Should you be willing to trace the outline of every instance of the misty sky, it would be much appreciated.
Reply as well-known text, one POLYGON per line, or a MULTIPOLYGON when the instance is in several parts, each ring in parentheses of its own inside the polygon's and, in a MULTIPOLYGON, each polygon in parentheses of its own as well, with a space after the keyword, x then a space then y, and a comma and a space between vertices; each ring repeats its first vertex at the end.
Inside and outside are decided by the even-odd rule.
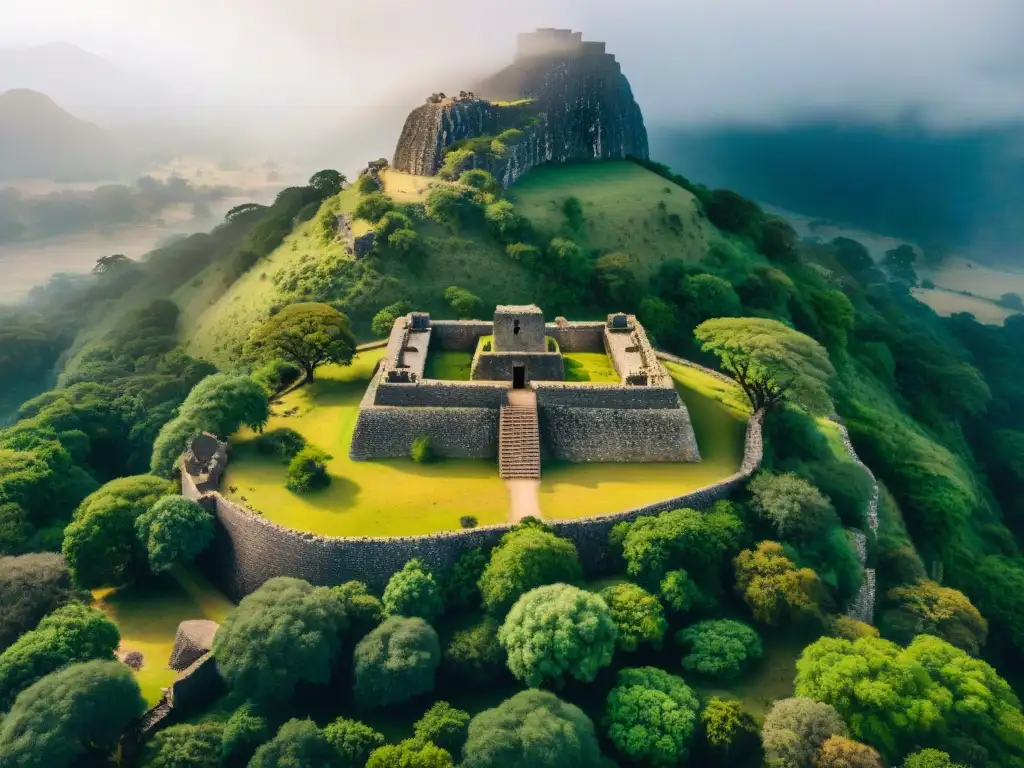
POLYGON ((935 125, 979 124, 1024 116, 1024 0, 514 0, 120 0, 3 0, 0 46, 31 45, 63 39, 122 65, 161 79, 193 101, 251 108, 344 110, 407 98, 414 104, 432 90, 456 88, 511 59, 516 33, 542 25, 582 29, 586 39, 605 40, 621 62, 649 122, 773 122, 824 110, 885 120, 913 111, 935 125))

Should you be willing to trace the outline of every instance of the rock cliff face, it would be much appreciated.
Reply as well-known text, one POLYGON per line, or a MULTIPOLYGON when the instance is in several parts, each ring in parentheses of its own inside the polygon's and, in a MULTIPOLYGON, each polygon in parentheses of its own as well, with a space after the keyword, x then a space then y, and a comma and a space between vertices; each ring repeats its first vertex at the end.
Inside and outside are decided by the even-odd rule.
POLYGON ((441 169, 447 147, 463 140, 497 135, 510 128, 522 130, 522 137, 496 152, 478 148, 463 167, 486 167, 506 188, 529 169, 542 163, 635 156, 648 158, 648 141, 641 111, 615 57, 605 51, 604 43, 582 42, 581 33, 551 29, 520 35, 517 61, 477 85, 474 93, 464 93, 452 99, 436 93, 408 116, 396 149, 393 168, 418 175, 434 175, 441 169))

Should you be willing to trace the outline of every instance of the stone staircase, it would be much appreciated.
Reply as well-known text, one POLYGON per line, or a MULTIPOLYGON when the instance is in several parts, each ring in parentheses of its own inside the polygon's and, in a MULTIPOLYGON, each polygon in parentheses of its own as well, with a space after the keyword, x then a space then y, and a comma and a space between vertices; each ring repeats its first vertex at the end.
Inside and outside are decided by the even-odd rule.
POLYGON ((502 408, 500 414, 499 441, 499 472, 502 479, 540 479, 540 457, 539 426, 535 398, 531 398, 533 402, 526 402, 527 398, 518 398, 502 408))

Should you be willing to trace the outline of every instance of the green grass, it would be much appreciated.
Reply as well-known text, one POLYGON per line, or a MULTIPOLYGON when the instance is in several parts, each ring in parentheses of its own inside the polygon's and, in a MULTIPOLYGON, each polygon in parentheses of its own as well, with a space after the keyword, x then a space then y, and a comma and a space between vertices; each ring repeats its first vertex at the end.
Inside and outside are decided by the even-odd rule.
POLYGON ((333 482, 326 490, 297 495, 285 489, 286 467, 280 461, 260 455, 249 444, 254 435, 246 430, 237 436, 222 487, 225 494, 261 511, 267 519, 295 529, 336 536, 379 536, 423 534, 460 528, 459 516, 475 514, 481 525, 501 523, 507 519, 507 490, 498 475, 494 461, 448 460, 422 465, 403 459, 355 463, 347 456, 360 402, 381 349, 359 354, 351 367, 326 366, 318 370, 316 382, 286 395, 277 405, 266 429, 289 427, 302 433, 308 441, 335 457, 327 465, 333 482), (292 409, 299 409, 293 416, 282 415, 292 409))
POLYGON ((563 353, 563 359, 565 371, 565 380, 571 382, 606 383, 618 384, 621 380, 615 369, 610 357, 606 353, 600 352, 588 353, 577 352, 573 353, 563 353))
POLYGON ((742 463, 746 425, 751 409, 737 386, 729 385, 699 370, 667 363, 668 369, 690 413, 702 459, 696 463, 600 464, 545 464, 542 471, 541 490, 541 506, 546 517, 563 519, 610 513, 677 496, 719 481, 735 473, 742 463))
POLYGON ((619 251, 629 255, 638 280, 644 284, 665 260, 673 258, 695 261, 706 255, 709 235, 714 231, 699 215, 697 204, 692 194, 628 160, 604 162, 543 166, 528 173, 508 191, 508 198, 514 202, 517 211, 528 218, 542 231, 549 235, 559 234, 571 237, 582 245, 604 251, 619 251), (582 232, 570 232, 565 229, 564 201, 575 196, 582 205, 584 223, 582 232), (672 215, 678 217, 679 225, 673 225, 672 215))
MULTIPOLYGON (((423 466, 406 459, 354 462, 347 457, 360 400, 382 349, 359 354, 351 367, 326 366, 318 371, 316 381, 285 396, 276 405, 267 429, 289 427, 302 433, 307 441, 334 456, 327 466, 333 481, 326 490, 297 495, 285 489, 286 467, 281 461, 257 453, 251 443, 255 435, 247 430, 234 437, 231 461, 222 483, 222 491, 278 524, 318 534, 342 536, 414 535, 459 529, 459 516, 474 514, 482 525, 506 522, 508 510, 507 492, 493 461, 445 460, 423 466)), ((562 519, 614 512, 678 495, 724 479, 738 470, 742 459, 745 427, 750 411, 738 389, 700 371, 682 366, 668 366, 690 413, 703 459, 700 463, 633 464, 544 464, 540 493, 541 505, 547 519, 562 519)))
POLYGON ((428 352, 424 374, 426 379, 469 381, 473 359, 472 354, 467 352, 437 350, 428 352))
POLYGON ((159 701, 162 689, 170 686, 179 673, 167 667, 178 625, 182 621, 196 619, 209 619, 220 623, 234 607, 232 603, 197 573, 190 570, 178 570, 173 575, 159 577, 143 585, 93 591, 94 605, 104 611, 117 625, 121 633, 121 651, 140 651, 145 656, 145 664, 136 674, 146 702, 152 707, 159 701))

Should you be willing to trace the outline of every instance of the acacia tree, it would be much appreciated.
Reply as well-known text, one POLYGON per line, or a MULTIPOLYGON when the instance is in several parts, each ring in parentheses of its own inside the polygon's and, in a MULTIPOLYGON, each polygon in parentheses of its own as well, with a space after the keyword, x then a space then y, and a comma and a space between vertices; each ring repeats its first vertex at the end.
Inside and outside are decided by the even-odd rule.
POLYGON ((693 333, 703 350, 717 356, 722 368, 732 375, 748 397, 755 410, 776 408, 785 400, 790 400, 814 413, 830 413, 832 408, 828 385, 835 372, 824 347, 813 339, 775 320, 760 318, 718 318, 702 322, 693 333))
POLYGON ((349 328, 349 321, 346 315, 329 305, 320 303, 298 303, 287 306, 254 331, 246 345, 247 353, 253 357, 282 358, 292 361, 304 371, 307 381, 313 381, 315 369, 325 363, 350 365, 355 351, 355 339, 349 328))

